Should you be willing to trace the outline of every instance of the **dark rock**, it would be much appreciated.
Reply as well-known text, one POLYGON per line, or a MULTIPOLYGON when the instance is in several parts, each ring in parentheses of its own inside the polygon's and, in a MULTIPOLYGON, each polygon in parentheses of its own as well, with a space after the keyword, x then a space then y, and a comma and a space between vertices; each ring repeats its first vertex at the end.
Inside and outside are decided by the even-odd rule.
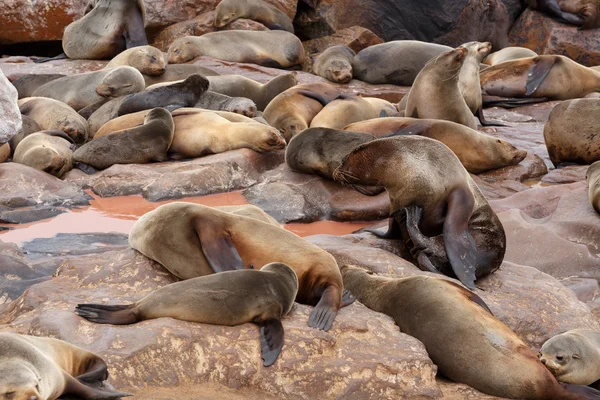
POLYGON ((115 233, 86 233, 70 234, 60 233, 51 238, 37 238, 24 243, 22 246, 23 251, 27 254, 30 259, 36 259, 51 256, 71 256, 82 255, 105 252, 128 247, 128 235, 115 233))

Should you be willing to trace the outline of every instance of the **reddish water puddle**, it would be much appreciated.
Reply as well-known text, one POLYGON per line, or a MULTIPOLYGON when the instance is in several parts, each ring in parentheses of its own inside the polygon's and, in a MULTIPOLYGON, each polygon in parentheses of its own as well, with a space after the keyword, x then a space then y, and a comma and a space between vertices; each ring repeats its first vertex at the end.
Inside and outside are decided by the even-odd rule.
MULTIPOLYGON (((209 206, 249 204, 240 192, 231 192, 199 197, 194 197, 158 202, 149 202, 140 195, 103 198, 97 196, 90 191, 88 192, 93 198, 89 207, 76 208, 53 218, 26 224, 0 224, 13 230, 0 231, 0 240, 19 244, 37 238, 50 238, 59 233, 103 233, 114 232, 128 234, 133 225, 139 217, 161 205, 174 202, 189 202, 209 206)), ((313 223, 304 224, 298 223, 284 224, 284 228, 301 236, 321 234, 345 235, 373 223, 369 222, 352 223, 329 221, 318 221, 313 223)))

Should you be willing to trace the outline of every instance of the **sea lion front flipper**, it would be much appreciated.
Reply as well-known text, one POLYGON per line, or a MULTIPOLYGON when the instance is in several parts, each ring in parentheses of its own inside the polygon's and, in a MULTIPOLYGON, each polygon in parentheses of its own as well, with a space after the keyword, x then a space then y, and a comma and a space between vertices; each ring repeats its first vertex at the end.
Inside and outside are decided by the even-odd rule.
POLYGON ((260 338, 262 357, 265 367, 272 365, 278 357, 284 344, 284 330, 280 320, 276 319, 270 319, 260 323, 260 338))
POLYGON ((342 298, 340 308, 345 307, 353 303, 356 299, 356 298, 348 289, 344 289, 342 293, 342 298))
POLYGON ((388 229, 387 233, 381 233, 373 229, 365 229, 365 231, 371 233, 377 237, 383 239, 398 240, 402 238, 402 232, 400 228, 400 224, 399 223, 394 216, 390 216, 389 220, 388 229))
POLYGON ((108 379, 109 375, 107 368, 107 364, 100 358, 96 357, 93 364, 87 369, 85 373, 77 376, 76 379, 83 383, 99 383, 108 379))
POLYGON ((228 233, 224 231, 221 227, 215 226, 207 220, 196 222, 196 229, 201 245, 202 250, 210 266, 216 273, 231 270, 242 270, 246 268, 232 240, 228 233))
POLYGON ((62 394, 71 394, 86 400, 115 400, 124 397, 132 396, 131 393, 118 392, 116 391, 98 387, 94 387, 84 383, 74 378, 63 370, 63 374, 65 382, 65 387, 62 394))
POLYGON ((462 188, 458 188, 449 193, 447 202, 448 206, 446 217, 443 226, 443 236, 446 252, 453 271, 459 280, 470 289, 475 289, 476 270, 478 250, 472 236, 468 231, 468 223, 473 211, 474 205, 474 199, 472 194, 468 189, 462 188))
POLYGON ((308 325, 310 327, 328 331, 331 327, 337 314, 337 309, 336 305, 339 304, 339 297, 337 297, 336 290, 333 286, 329 286, 324 291, 319 301, 309 316, 308 325))
POLYGON ((600 391, 597 390, 588 386, 580 385, 568 384, 560 382, 559 383, 567 392, 571 393, 575 393, 579 394, 581 399, 600 399, 600 391))
POLYGON ((480 306, 492 315, 494 315, 488 306, 483 299, 472 291, 468 290, 457 284, 455 282, 447 281, 450 284, 458 288, 464 293, 467 298, 480 306))
POLYGON ((529 69, 525 89, 526 89, 525 96, 529 96, 533 94, 543 82, 549 73, 556 62, 556 58, 552 57, 553 58, 538 58, 534 61, 534 65, 529 69))
POLYGON ((544 12, 548 15, 555 18, 561 22, 574 25, 581 27, 584 23, 584 19, 580 16, 576 14, 563 11, 557 1, 558 0, 542 0, 537 2, 537 7, 539 10, 544 12))
POLYGON ((497 122, 491 121, 487 121, 483 113, 483 108, 484 107, 480 106, 477 111, 476 114, 482 126, 505 126, 507 125, 497 122))

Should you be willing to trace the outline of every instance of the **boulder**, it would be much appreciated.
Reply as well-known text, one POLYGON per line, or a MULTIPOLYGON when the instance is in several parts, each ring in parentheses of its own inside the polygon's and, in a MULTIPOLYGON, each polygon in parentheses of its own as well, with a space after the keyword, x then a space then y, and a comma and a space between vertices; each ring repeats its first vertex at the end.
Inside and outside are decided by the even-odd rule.
POLYGON ((512 27, 509 36, 510 46, 516 46, 527 47, 539 54, 554 54, 566 56, 586 66, 600 65, 600 45, 597 39, 600 29, 580 30, 575 26, 562 23, 540 12, 527 8, 512 27))
POLYGON ((21 114, 17 103, 18 97, 17 89, 12 85, 0 69, 0 146, 6 143, 21 130, 22 124, 21 114))
POLYGON ((335 32, 331 35, 305 41, 303 43, 306 54, 311 55, 315 55, 321 53, 330 47, 337 45, 346 45, 356 53, 363 49, 373 45, 383 43, 382 39, 374 33, 368 29, 360 26, 353 26, 347 28, 341 29, 335 32))

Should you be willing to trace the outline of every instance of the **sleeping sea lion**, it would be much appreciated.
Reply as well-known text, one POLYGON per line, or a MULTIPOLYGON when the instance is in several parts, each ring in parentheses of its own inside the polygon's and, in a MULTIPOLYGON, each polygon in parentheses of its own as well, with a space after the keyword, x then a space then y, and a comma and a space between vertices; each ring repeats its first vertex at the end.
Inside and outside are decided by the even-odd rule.
POLYGON ((315 58, 312 68, 312 73, 320 76, 332 82, 339 83, 348 83, 353 77, 352 62, 356 54, 352 49, 345 45, 337 45, 328 48, 315 58))
POLYGON ((147 45, 145 46, 139 46, 127 49, 114 57, 103 69, 108 69, 120 66, 130 66, 135 68, 143 74, 151 76, 159 76, 165 72, 167 63, 163 53, 158 49, 152 46, 147 45))
POLYGON ((220 74, 207 68, 198 65, 190 64, 167 64, 165 72, 157 76, 152 76, 144 74, 143 75, 146 87, 157 84, 168 82, 182 81, 192 74, 199 74, 205 77, 212 76, 219 76, 220 74))
POLYGON ((561 22, 577 26, 581 29, 591 29, 600 27, 600 3, 596 0, 526 0, 526 3, 531 7, 542 12, 555 19, 561 22))
POLYGON ((538 54, 532 50, 522 47, 507 47, 490 54, 481 62, 490 66, 492 66, 508 61, 524 58, 536 57, 538 54))
POLYGON ((261 0, 223 0, 216 6, 214 19, 216 28, 221 28, 239 18, 244 18, 259 22, 271 30, 282 30, 294 33, 294 29, 291 18, 282 11, 276 7, 261 0))
POLYGON ((369 119, 376 118, 383 114, 392 114, 397 112, 395 105, 385 100, 379 98, 355 96, 353 97, 335 100, 326 105, 311 121, 310 127, 322 127, 334 129, 342 129, 346 126, 352 123, 369 119))
POLYGON ((27 136, 21 140, 14 151, 13 161, 46 172, 59 178, 72 169, 72 162, 73 150, 75 146, 72 138, 62 131, 54 130, 56 131, 43 131, 34 133, 27 136))
POLYGON ((60 130, 64 132, 72 138, 76 144, 81 144, 85 143, 88 137, 88 122, 70 106, 60 101, 51 98, 43 97, 31 97, 29 98, 21 99, 18 103, 21 113, 33 119, 37 124, 41 130, 60 130))
POLYGON ((18 99, 26 98, 27 97, 31 97, 36 89, 41 86, 53 80, 67 76, 63 74, 27 74, 18 78, 12 82, 13 86, 17 89, 18 93, 18 99))

